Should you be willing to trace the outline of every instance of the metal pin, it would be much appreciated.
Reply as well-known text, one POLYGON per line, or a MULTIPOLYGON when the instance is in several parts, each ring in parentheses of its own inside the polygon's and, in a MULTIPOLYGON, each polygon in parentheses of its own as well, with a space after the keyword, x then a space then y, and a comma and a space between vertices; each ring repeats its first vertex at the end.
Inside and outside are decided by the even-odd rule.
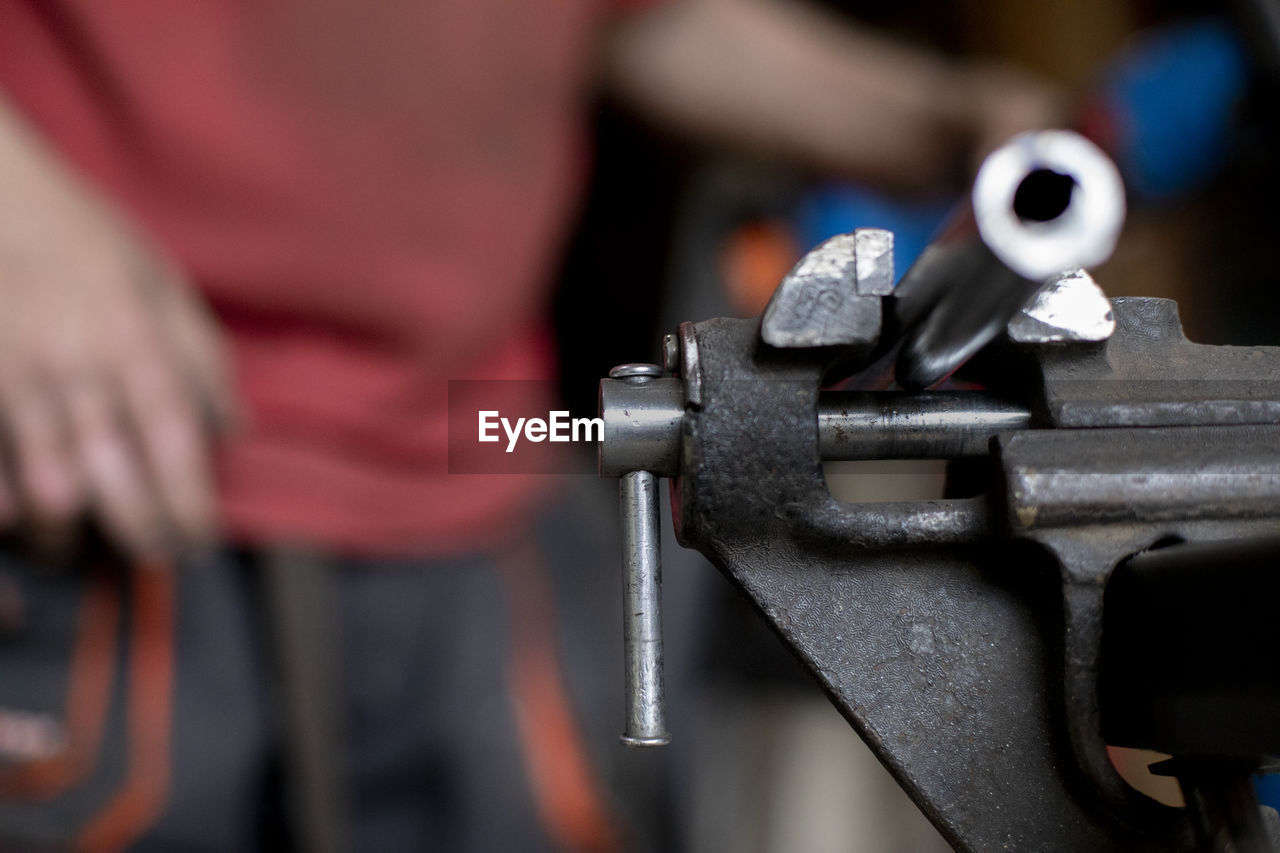
POLYGON ((646 746, 665 745, 670 741, 665 719, 660 591, 661 587, 661 571, 659 551, 657 477, 649 472, 640 471, 627 474, 620 481, 620 501, 623 524, 624 574, 624 652, 626 683, 626 725, 621 741, 628 746, 646 746))
MULTIPOLYGON (((620 478, 620 506, 623 534, 624 608, 624 651, 626 710, 625 730, 620 739, 624 745, 637 747, 666 745, 670 740, 665 718, 661 606, 661 573, 659 531, 658 477, 649 471, 633 471, 620 478)), ((611 371, 611 377, 642 384, 663 373, 656 365, 624 365, 611 371)))

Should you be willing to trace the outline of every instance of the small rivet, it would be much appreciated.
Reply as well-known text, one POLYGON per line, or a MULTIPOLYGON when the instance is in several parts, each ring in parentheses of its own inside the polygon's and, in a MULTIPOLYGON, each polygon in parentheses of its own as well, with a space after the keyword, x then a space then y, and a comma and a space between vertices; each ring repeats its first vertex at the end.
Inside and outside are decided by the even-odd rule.
POLYGON ((655 378, 661 378, 664 374, 663 368, 657 365, 642 363, 629 363, 613 367, 609 373, 610 378, 623 380, 631 384, 644 384, 655 378))

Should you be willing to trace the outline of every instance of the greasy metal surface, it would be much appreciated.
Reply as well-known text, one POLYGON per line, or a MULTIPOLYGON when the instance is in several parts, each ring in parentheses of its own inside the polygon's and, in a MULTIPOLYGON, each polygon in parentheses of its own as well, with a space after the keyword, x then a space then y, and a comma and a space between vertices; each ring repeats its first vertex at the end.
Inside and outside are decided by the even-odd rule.
POLYGON ((1112 522, 1150 522, 1222 518, 1262 518, 1280 515, 1280 425, 1244 425, 1240 426, 1028 431, 1000 439, 1010 521, 1015 528, 1043 528, 1112 522))
POLYGON ((1030 426, 1030 416, 1025 407, 982 392, 854 392, 834 391, 821 394, 818 410, 818 433, 821 457, 825 460, 890 459, 930 458, 953 459, 988 454, 990 439, 999 432, 1024 429, 1030 426))
POLYGON ((1039 407, 1050 424, 1066 427, 1109 427, 1280 423, 1280 348, 1200 345, 1187 341, 1182 331, 1176 304, 1171 300, 1147 298, 1119 298, 1112 301, 1117 330, 1105 343, 1091 346, 1032 348, 1028 363, 1040 378, 1039 407))
POLYGON ((962 545, 989 536, 998 528, 983 500, 845 506, 831 499, 822 480, 815 413, 820 369, 792 353, 773 353, 774 361, 754 362, 753 322, 717 320, 695 326, 701 408, 687 413, 677 494, 677 533, 682 543, 699 548, 748 593, 766 618, 818 677, 840 709, 949 840, 962 850, 1185 850, 1189 836, 1180 816, 1138 809, 1126 814, 1135 831, 1096 805, 1091 778, 1076 771, 1068 728, 1063 724, 1062 613, 1071 612, 1054 565, 1042 550, 1010 543, 986 548, 962 545))
POLYGON ((762 317, 761 336, 768 345, 785 348, 833 347, 869 348, 878 340, 881 324, 881 305, 879 296, 893 289, 893 245, 891 232, 878 229, 864 229, 851 233, 834 236, 808 252, 784 278, 778 286, 762 317))

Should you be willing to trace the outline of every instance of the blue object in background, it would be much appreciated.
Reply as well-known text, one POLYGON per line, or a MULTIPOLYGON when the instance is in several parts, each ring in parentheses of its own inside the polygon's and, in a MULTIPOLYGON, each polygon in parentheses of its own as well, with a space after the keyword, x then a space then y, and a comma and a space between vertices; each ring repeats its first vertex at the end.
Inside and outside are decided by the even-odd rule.
POLYGON ((1280 773, 1255 777, 1255 787, 1260 801, 1263 805, 1267 805, 1280 811, 1280 773))
POLYGON ((894 233, 895 282, 923 250, 941 226, 957 199, 953 197, 906 200, 885 195, 859 185, 847 183, 832 183, 817 188, 806 194, 797 207, 792 223, 798 245, 807 249, 836 234, 847 233, 859 227, 886 228, 894 233))
POLYGON ((1123 173, 1128 191, 1136 197, 1158 200, 1172 198, 1200 187, 1215 173, 1229 153, 1234 132, 1234 113, 1246 90, 1249 73, 1244 47, 1235 32, 1223 21, 1208 19, 1158 29, 1146 34, 1112 61, 1100 80, 1094 105, 1105 111, 1114 134, 1112 155, 1123 173))

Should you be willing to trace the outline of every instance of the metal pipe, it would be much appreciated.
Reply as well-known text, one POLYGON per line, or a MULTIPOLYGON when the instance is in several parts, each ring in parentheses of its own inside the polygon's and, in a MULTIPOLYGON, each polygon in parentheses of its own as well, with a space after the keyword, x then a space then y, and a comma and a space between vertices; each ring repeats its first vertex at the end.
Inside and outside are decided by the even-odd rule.
POLYGON ((660 592, 661 582, 657 477, 648 471, 636 471, 624 475, 620 481, 620 503, 623 532, 624 590, 624 646, 626 722, 621 742, 629 746, 655 746, 669 743, 665 712, 660 592))
POLYGON ((1067 270, 1096 266, 1110 257, 1125 216, 1123 183, 1115 166, 1100 149, 1075 132, 1056 130, 1021 134, 991 154, 980 167, 972 192, 938 237, 908 270, 895 290, 892 339, 901 341, 895 377, 905 388, 924 389, 946 377, 1002 331, 1025 302, 1046 280, 1067 270))
POLYGON ((997 433, 1028 428, 1032 420, 1025 408, 986 394, 965 392, 826 392, 821 396, 818 412, 818 436, 821 458, 826 460, 903 459, 923 458, 950 459, 987 455, 990 439, 997 433))

